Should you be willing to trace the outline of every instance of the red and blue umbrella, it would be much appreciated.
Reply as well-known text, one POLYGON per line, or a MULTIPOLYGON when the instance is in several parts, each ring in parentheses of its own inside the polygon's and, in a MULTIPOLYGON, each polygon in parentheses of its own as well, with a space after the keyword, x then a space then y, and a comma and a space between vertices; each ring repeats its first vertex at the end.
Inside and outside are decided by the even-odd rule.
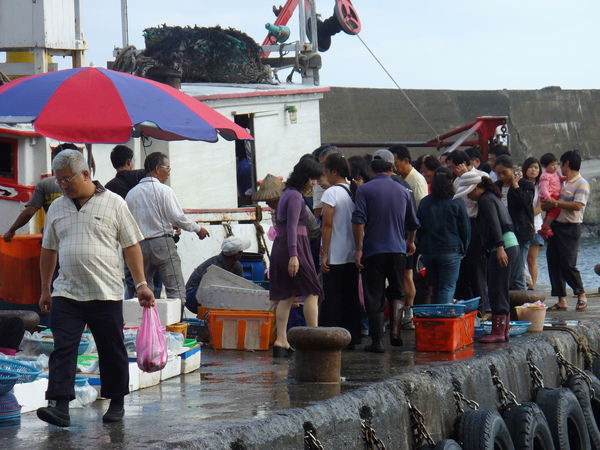
POLYGON ((102 68, 88 67, 58 71, 21 78, 0 86, 0 123, 14 124, 31 123, 38 134, 60 141, 87 143, 125 143, 132 137, 145 136, 165 140, 196 140, 216 142, 219 135, 228 140, 253 138, 247 131, 208 106, 188 95, 165 84, 123 73, 102 68))

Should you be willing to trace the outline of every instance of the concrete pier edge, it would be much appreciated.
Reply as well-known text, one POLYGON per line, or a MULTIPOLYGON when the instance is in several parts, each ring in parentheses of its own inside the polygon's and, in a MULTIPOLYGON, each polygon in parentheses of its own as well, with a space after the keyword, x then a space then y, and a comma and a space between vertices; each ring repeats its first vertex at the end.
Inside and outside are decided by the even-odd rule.
MULTIPOLYGON (((492 364, 497 368, 504 386, 515 394, 519 402, 532 401, 532 382, 527 361, 528 355, 544 376, 544 387, 554 388, 560 386, 566 374, 560 369, 556 356, 557 349, 569 361, 581 369, 585 368, 585 359, 571 333, 558 330, 550 330, 540 333, 530 334, 506 344, 488 345, 485 351, 478 351, 474 357, 424 371, 408 366, 405 374, 336 397, 305 408, 299 408, 272 412, 267 417, 249 421, 230 421, 225 427, 211 435, 182 442, 171 442, 170 447, 185 449, 201 448, 206 449, 303 448, 305 428, 311 429, 325 448, 364 449, 361 419, 365 418, 388 448, 413 448, 414 443, 407 399, 424 415, 426 428, 435 442, 454 436, 454 424, 458 414, 453 394, 453 380, 458 380, 465 398, 478 402, 481 408, 500 408, 500 398, 492 380, 490 369, 492 364)), ((592 349, 598 349, 600 340, 600 320, 583 320, 574 329, 586 339, 592 349)), ((470 410, 463 404, 464 411, 470 410)))

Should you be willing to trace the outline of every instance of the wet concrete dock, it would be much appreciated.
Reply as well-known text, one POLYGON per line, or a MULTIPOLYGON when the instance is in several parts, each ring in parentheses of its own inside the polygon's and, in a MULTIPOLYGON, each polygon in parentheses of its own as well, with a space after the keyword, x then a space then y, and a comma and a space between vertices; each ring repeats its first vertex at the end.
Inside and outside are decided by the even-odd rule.
MULTIPOLYGON (((561 381, 561 373, 556 361, 555 351, 559 349, 566 359, 583 368, 584 360, 571 333, 555 329, 512 339, 509 343, 483 346, 476 344, 454 353, 427 353, 414 351, 414 331, 404 331, 405 346, 401 348, 388 348, 385 354, 370 354, 360 350, 342 352, 342 383, 302 383, 294 381, 294 359, 273 359, 269 352, 216 351, 206 347, 202 349, 202 366, 198 371, 161 382, 158 386, 135 391, 126 397, 126 417, 122 423, 103 424, 100 419, 109 401, 96 401, 91 407, 71 410, 71 427, 63 430, 39 421, 34 412, 23 414, 20 428, 0 430, 0 448, 15 449, 165 448, 232 449, 303 448, 304 429, 311 428, 325 448, 364 448, 360 419, 368 421, 388 448, 411 448, 413 442, 407 405, 407 399, 423 413, 427 429, 435 441, 450 437, 457 413, 452 393, 452 381, 458 381, 465 396, 480 403, 481 407, 499 407, 498 396, 491 380, 490 364, 497 368, 504 383, 522 402, 531 398, 531 382, 526 361, 528 357, 542 370, 546 387, 557 387, 561 381)), ((569 312, 548 313, 548 317, 581 321, 574 329, 596 350, 600 349, 600 299, 591 297, 586 312, 574 312, 576 298, 569 298, 569 312)))

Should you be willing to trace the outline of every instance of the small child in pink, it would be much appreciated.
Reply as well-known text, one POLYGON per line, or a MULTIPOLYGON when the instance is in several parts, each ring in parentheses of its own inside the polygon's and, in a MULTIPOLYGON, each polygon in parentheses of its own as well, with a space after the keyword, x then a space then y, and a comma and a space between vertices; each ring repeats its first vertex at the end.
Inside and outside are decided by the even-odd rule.
MULTIPOLYGON (((553 153, 546 153, 540 158, 540 162, 545 170, 540 176, 539 185, 539 195, 540 201, 550 198, 558 200, 562 184, 565 178, 558 173, 558 159, 553 153)), ((553 208, 546 211, 546 216, 542 228, 537 232, 546 240, 553 235, 551 225, 555 218, 557 218, 561 211, 560 208, 553 208)))

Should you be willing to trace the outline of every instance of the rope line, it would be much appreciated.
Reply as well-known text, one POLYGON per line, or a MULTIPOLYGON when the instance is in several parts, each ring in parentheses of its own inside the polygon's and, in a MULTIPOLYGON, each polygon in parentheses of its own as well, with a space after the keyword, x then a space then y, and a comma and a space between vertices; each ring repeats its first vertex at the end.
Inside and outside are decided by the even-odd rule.
POLYGON ((439 142, 438 134, 433 126, 425 117, 418 108, 412 101, 405 92, 399 85, 394 78, 385 67, 377 57, 360 36, 361 35, 356 35, 361 42, 377 62, 400 91, 411 105, 434 133, 439 142))

